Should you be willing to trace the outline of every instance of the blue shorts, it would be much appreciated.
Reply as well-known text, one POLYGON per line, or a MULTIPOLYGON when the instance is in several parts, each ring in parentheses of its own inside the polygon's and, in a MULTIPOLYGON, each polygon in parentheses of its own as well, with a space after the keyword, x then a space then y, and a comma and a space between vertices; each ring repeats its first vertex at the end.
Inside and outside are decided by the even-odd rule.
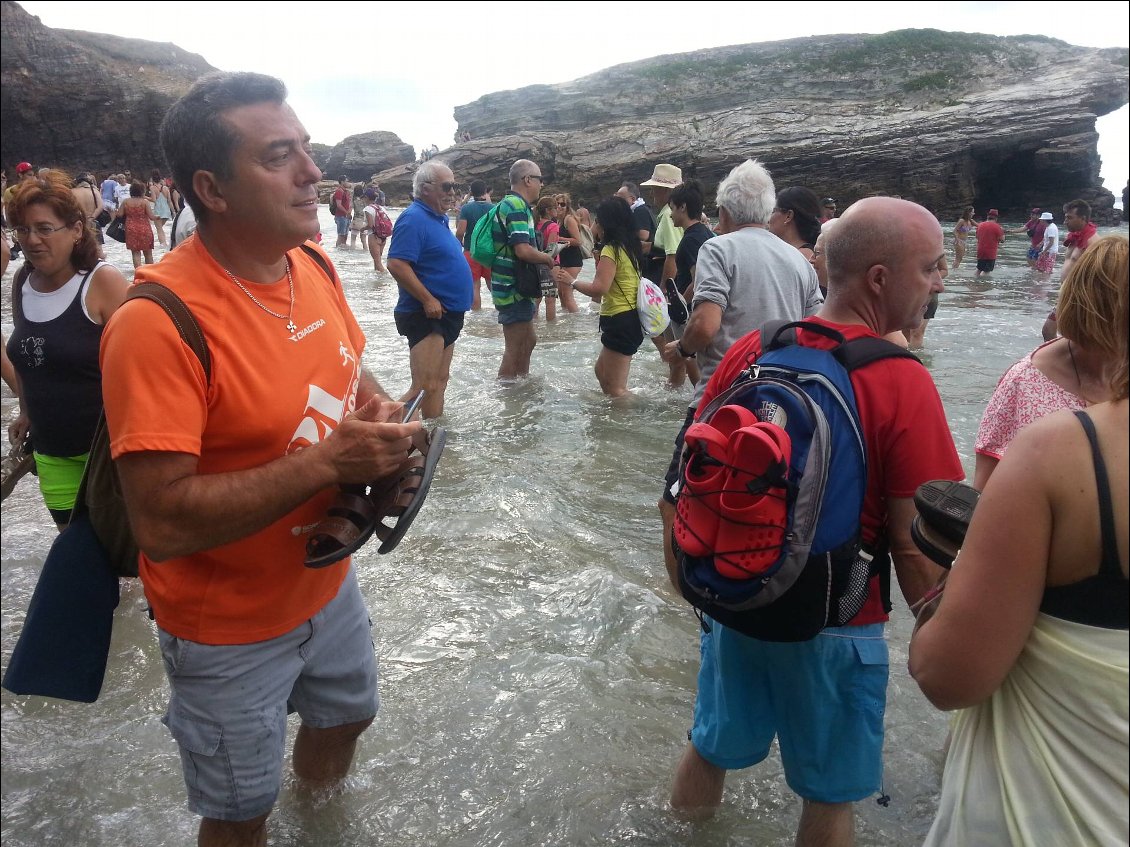
POLYGON ((537 301, 532 299, 520 298, 508 305, 496 306, 498 323, 502 326, 532 321, 537 311, 537 301))
POLYGON ((343 237, 348 234, 351 218, 342 216, 334 216, 338 236, 343 237))
POLYGON ((1039 247, 1029 247, 1027 251, 1027 256, 1028 260, 1032 261, 1036 261, 1039 257, 1041 251, 1039 247))
POLYGON ((272 809, 280 789, 289 709, 299 713, 305 726, 328 728, 370 719, 378 710, 377 667, 369 617, 352 568, 334 599, 310 619, 284 635, 263 642, 235 645, 208 645, 175 637, 159 628, 159 642, 172 694, 164 721, 179 746, 190 809, 198 815, 218 820, 243 821, 262 815, 272 809))
POLYGON ((752 766, 767 758, 774 736, 778 737, 783 768, 789 788, 804 799, 830 804, 860 801, 879 790, 882 778, 883 729, 889 660, 883 624, 828 628, 809 642, 777 643, 755 640, 710 621, 711 632, 702 634, 700 671, 691 742, 707 761, 727 770, 752 766))

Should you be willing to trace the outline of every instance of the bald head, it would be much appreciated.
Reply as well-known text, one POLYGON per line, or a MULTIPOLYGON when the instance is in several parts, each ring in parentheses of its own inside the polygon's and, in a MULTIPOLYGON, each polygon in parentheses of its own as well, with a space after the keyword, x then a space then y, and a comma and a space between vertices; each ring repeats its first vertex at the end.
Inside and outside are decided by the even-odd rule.
POLYGON ((827 310, 842 317, 848 314, 858 317, 880 334, 918 325, 931 293, 943 291, 937 265, 944 253, 942 231, 937 219, 926 209, 909 201, 888 197, 874 197, 858 201, 845 211, 834 228, 822 234, 827 264, 828 286, 827 310))
POLYGON ((941 252, 941 228, 936 219, 923 207, 910 201, 889 197, 873 197, 861 200, 851 205, 838 220, 833 230, 823 233, 830 285, 841 284, 865 277, 869 269, 876 265, 893 265, 903 259, 908 247, 909 234, 937 236, 939 256, 941 252))

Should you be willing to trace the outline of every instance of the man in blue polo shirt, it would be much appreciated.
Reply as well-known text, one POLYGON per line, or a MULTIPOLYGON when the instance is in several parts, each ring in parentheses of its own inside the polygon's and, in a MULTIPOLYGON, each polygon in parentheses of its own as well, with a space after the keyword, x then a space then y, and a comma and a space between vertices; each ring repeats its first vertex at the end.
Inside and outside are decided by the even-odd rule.
POLYGON ((412 385, 405 397, 411 397, 421 390, 427 391, 421 407, 423 418, 436 418, 443 412, 444 394, 448 383, 455 342, 463 327, 465 313, 472 304, 472 278, 459 241, 450 229, 447 212, 456 202, 456 185, 452 171, 440 161, 432 159, 420 165, 413 178, 413 203, 396 219, 386 266, 400 287, 400 296, 394 311, 394 319, 399 333, 408 339, 412 385))

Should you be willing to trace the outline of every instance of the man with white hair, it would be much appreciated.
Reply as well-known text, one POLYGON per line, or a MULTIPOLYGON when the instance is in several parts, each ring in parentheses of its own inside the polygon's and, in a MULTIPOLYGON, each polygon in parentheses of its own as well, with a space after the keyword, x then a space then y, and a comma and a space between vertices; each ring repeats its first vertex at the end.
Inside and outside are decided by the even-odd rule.
POLYGON ((671 489, 676 482, 685 432, 693 421, 708 380, 733 341, 771 320, 796 320, 814 313, 822 301, 816 273, 803 254, 765 228, 776 203, 776 191, 770 173, 756 160, 748 160, 734 168, 718 187, 716 201, 719 207, 719 236, 704 242, 698 254, 693 301, 693 309, 681 339, 667 344, 663 354, 666 361, 697 358, 701 374, 683 426, 675 439, 675 448, 658 505, 663 522, 665 560, 673 585, 679 586, 670 539, 675 513, 675 496, 671 489))
POLYGON ((536 202, 544 184, 540 166, 527 159, 519 159, 511 167, 509 173, 510 190, 499 203, 494 224, 495 244, 503 244, 492 262, 491 275, 492 298, 504 336, 504 352, 498 375, 499 380, 511 380, 528 375, 532 353, 537 341, 533 323, 538 300, 524 297, 516 289, 516 276, 520 263, 541 264, 553 269, 553 258, 537 249, 531 205, 536 202))
POLYGON ((413 203, 397 218, 386 265, 400 288, 400 297, 394 309, 394 318, 398 332, 408 340, 412 381, 407 397, 415 396, 421 390, 426 392, 421 409, 424 418, 436 418, 442 414, 455 343, 463 328, 465 313, 472 305, 472 279, 459 242, 450 229, 447 213, 456 201, 456 185, 452 170, 440 160, 430 159, 418 167, 413 180, 413 203))

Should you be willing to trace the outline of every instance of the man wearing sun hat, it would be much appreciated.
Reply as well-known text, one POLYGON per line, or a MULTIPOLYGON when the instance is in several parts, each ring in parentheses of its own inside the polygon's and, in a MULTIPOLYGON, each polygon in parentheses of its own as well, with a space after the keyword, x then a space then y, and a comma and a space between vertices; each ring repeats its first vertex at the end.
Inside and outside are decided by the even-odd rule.
POLYGON ((984 274, 990 274, 994 269, 1000 246, 1003 242, 1005 235, 997 220, 999 216, 998 210, 994 208, 987 213, 987 220, 978 225, 976 230, 977 246, 977 267, 976 276, 980 277, 984 274))
POLYGON ((662 163, 656 165, 649 180, 641 183, 641 187, 650 189, 651 207, 657 212, 656 227, 650 254, 646 261, 647 267, 646 277, 660 284, 667 278, 673 278, 675 274, 675 254, 682 236, 682 229, 673 225, 671 214, 671 210, 668 204, 672 190, 683 182, 681 168, 670 164, 662 163))
POLYGON ((1037 272, 1050 274, 1054 269, 1059 249, 1059 230, 1054 222, 1054 218, 1051 212, 1043 212, 1040 220, 1046 223, 1040 249, 1035 267, 1037 272))

